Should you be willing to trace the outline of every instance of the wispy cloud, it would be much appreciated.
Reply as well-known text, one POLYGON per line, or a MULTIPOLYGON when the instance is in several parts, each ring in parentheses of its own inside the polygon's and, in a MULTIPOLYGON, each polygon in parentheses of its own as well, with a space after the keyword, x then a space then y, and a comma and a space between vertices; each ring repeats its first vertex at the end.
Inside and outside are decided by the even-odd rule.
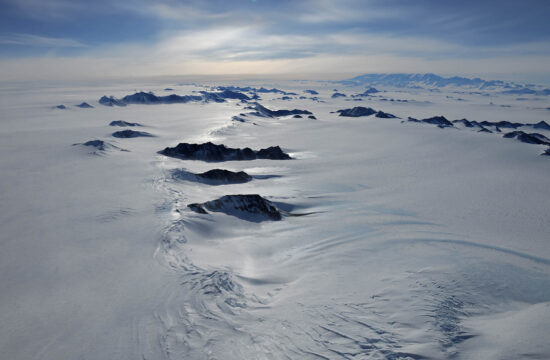
POLYGON ((195 7, 180 3, 176 4, 170 4, 160 2, 156 3, 147 3, 142 6, 137 7, 132 5, 131 11, 137 11, 142 13, 146 12, 150 15, 158 17, 162 19, 181 20, 197 20, 201 21, 210 20, 216 20, 229 19, 235 15, 234 13, 225 11, 208 11, 195 7))
POLYGON ((68 38, 60 38, 40 36, 31 34, 10 34, 8 35, 0 35, 0 44, 7 45, 34 46, 32 47, 67 48, 67 47, 74 48, 85 48, 89 46, 76 40, 68 38))

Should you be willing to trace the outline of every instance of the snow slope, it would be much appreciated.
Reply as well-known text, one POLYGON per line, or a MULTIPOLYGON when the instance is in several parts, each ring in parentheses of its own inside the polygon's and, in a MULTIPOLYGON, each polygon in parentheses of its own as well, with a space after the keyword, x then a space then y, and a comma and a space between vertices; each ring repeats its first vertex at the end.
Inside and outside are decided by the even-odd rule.
MULTIPOLYGON (((363 93, 365 87, 318 82, 205 81, 197 85, 177 85, 160 82, 80 87, 4 85, 1 90, 0 165, 0 275, 0 351, 9 359, 296 359, 384 359, 463 358, 506 359, 550 357, 547 335, 550 331, 550 207, 547 200, 550 157, 539 155, 547 148, 501 137, 503 133, 482 133, 461 127, 447 128, 402 121, 409 116, 420 119, 441 115, 449 119, 533 123, 550 120, 549 101, 534 95, 522 100, 493 91, 485 94, 386 88, 357 102, 348 95, 363 93), (280 89, 297 95, 314 88, 317 98, 277 99, 280 94, 261 92, 260 104, 271 110, 302 109, 311 111, 317 119, 256 115, 238 100, 110 107, 97 104, 103 94, 122 98, 136 89, 160 93, 168 85, 180 96, 221 86, 280 89), (211 162, 164 157, 157 151, 183 143, 209 142, 229 147, 258 149, 279 146, 294 159, 211 162), (223 212, 196 213, 186 206, 237 194, 259 194, 283 213, 282 221, 252 221, 223 212), (213 185, 172 176, 177 170, 197 174, 216 168, 245 172, 253 177, 247 183, 213 185), (119 120, 141 124, 140 129, 155 137, 114 138, 109 123, 119 120), (402 118, 342 117, 335 111, 356 106, 371 107, 402 118), (117 146, 99 149, 73 145, 96 139, 117 146), (83 109, 73 106, 84 101, 95 108, 83 109), (331 98, 336 90, 349 96, 331 98), (65 103, 66 109, 52 108, 65 103)), ((535 130, 549 138, 549 130, 535 130)))

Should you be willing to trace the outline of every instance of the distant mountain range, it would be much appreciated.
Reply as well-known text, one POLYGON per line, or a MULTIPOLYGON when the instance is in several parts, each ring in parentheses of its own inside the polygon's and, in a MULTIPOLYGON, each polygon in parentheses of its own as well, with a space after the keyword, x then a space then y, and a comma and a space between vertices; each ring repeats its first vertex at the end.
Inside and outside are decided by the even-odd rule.
POLYGON ((403 88, 431 88, 454 87, 464 87, 481 90, 485 89, 500 90, 504 93, 513 94, 550 95, 550 89, 541 89, 533 85, 523 85, 512 82, 499 80, 486 80, 479 78, 469 78, 456 76, 450 77, 444 77, 430 73, 423 74, 401 73, 394 73, 392 74, 365 74, 353 78, 340 81, 338 82, 346 85, 367 86, 387 86, 403 88))

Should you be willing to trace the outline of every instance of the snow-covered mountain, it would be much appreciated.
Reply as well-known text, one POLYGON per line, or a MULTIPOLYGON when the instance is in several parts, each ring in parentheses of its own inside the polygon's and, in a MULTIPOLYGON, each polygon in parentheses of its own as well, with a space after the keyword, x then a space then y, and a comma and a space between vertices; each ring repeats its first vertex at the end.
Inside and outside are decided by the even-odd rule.
POLYGON ((365 74, 338 82, 346 85, 373 86, 379 85, 401 88, 433 88, 458 87, 481 90, 488 89, 497 89, 510 94, 539 94, 546 95, 550 94, 550 89, 534 89, 534 84, 529 86, 508 81, 496 80, 486 80, 479 78, 471 78, 455 76, 451 77, 445 77, 430 73, 423 74, 403 73, 384 73, 380 74, 375 73, 371 74, 365 74))

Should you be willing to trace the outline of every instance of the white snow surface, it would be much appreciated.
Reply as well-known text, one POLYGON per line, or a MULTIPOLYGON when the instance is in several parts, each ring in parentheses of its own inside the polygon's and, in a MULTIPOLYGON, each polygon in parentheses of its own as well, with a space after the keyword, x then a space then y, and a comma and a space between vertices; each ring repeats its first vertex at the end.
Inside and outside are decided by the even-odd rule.
MULTIPOLYGON (((409 116, 421 119, 441 114, 450 120, 466 118, 479 121, 550 122, 550 102, 547 97, 467 93, 451 89, 436 91, 387 89, 362 101, 349 101, 349 97, 366 89, 312 81, 205 81, 178 85, 162 82, 81 85, 2 84, 0 88, 0 352, 5 359, 459 359, 550 359, 550 156, 539 156, 547 147, 502 138, 502 134, 401 122, 409 116), (262 93, 260 103, 270 109, 311 110, 318 120, 290 116, 274 118, 238 114, 250 112, 239 101, 109 107, 96 103, 103 94, 120 98, 139 90, 161 93, 168 86, 181 96, 216 85, 271 87, 299 93, 290 100, 280 100, 281 94, 262 93), (234 147, 258 149, 278 145, 294 160, 260 160, 211 163, 170 158, 156 152, 180 142, 208 142, 234 147), (255 222, 218 212, 199 214, 187 208, 189 203, 202 203, 231 194, 260 194, 288 214, 280 221, 255 222), (246 172, 255 178, 249 183, 217 186, 175 179, 169 172, 177 168, 198 174, 216 168, 246 172), (107 126, 113 120, 137 122, 156 137, 117 139, 110 134, 121 129, 107 126), (348 118, 330 112, 361 105, 397 115, 402 119, 348 118), (112 144, 103 151, 79 145, 95 138, 112 144), (321 102, 298 98, 306 88, 318 91, 321 102), (349 95, 345 98, 330 99, 334 89, 349 95), (84 101, 94 106, 91 110, 74 107, 84 101), (65 103, 67 110, 53 108, 65 103), (384 101, 405 98, 408 102, 384 101), (232 121, 234 115, 247 121, 232 121)), ((521 128, 526 132, 538 132, 550 138, 550 131, 521 128)))

